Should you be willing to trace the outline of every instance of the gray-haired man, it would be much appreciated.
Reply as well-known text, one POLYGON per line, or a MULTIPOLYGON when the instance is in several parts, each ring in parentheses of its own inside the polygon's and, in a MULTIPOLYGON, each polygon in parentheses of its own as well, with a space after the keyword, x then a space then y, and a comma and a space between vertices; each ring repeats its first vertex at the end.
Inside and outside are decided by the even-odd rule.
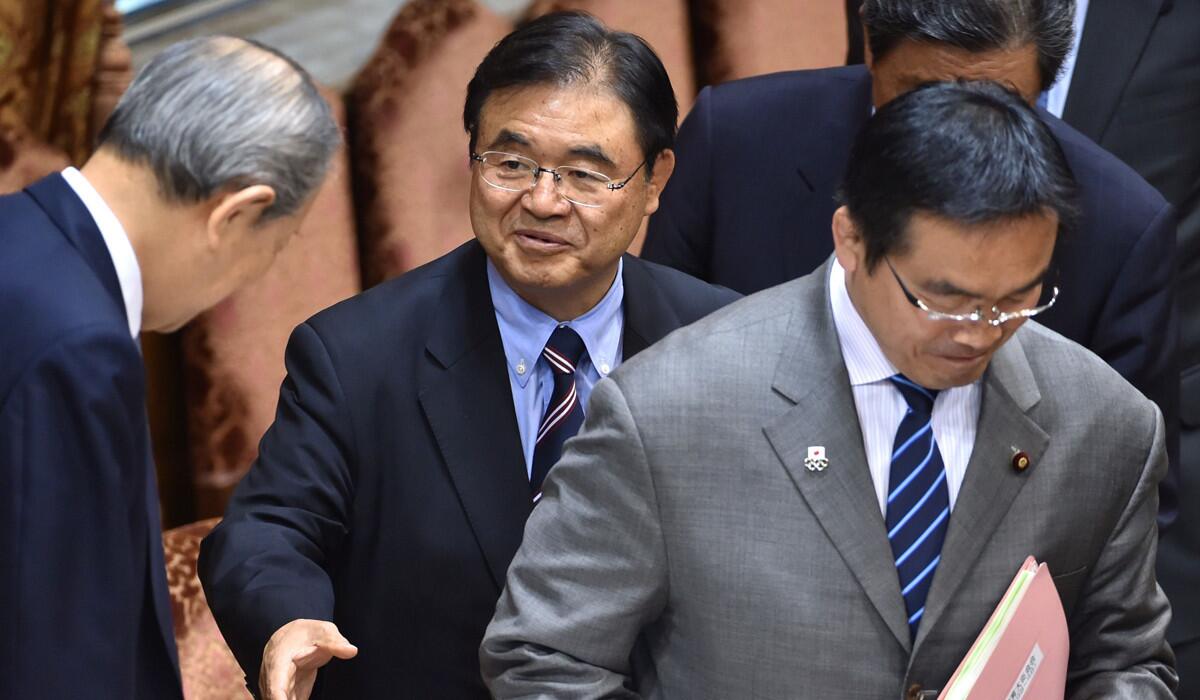
POLYGON ((340 138, 329 109, 303 70, 270 49, 232 38, 207 38, 174 45, 155 58, 137 77, 101 133, 98 152, 79 170, 68 168, 0 201, 0 401, 0 651, 0 698, 177 698, 182 697, 163 565, 158 510, 143 401, 145 381, 136 339, 141 330, 172 330, 262 272, 298 227, 340 138))

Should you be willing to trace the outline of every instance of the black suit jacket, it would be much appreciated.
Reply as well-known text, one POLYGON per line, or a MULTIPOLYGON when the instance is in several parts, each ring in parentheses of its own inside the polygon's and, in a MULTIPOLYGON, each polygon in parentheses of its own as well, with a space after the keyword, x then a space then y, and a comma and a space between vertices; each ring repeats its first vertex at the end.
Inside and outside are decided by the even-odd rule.
MULTIPOLYGON (((831 218, 837 206, 835 198, 855 136, 871 114, 871 77, 863 65, 840 68, 780 73, 736 81, 703 90, 680 130, 676 146, 677 166, 650 224, 642 257, 673 267, 747 294, 809 273, 832 254, 831 218)), ((1080 186, 1083 214, 1078 232, 1060 238, 1056 258, 1062 292, 1058 303, 1037 320, 1097 353, 1161 407, 1169 427, 1168 450, 1174 457, 1177 444, 1178 384, 1175 343, 1174 288, 1169 262, 1174 254, 1174 216, 1170 205, 1134 171, 1062 122, 1045 112, 1041 114, 1058 140, 1080 186)), ((1164 520, 1174 515, 1174 481, 1168 476, 1160 490, 1164 520)))
POLYGON ((1181 440, 1180 447, 1181 509, 1177 523, 1163 533, 1159 557, 1159 579, 1172 601, 1173 615, 1169 637, 1172 643, 1200 640, 1200 381, 1200 0, 1091 0, 1064 113, 1064 120, 1131 166, 1165 196, 1179 211, 1176 260, 1179 274, 1181 391, 1180 400, 1181 440))
MULTIPOLYGON (((352 661, 335 661, 322 671, 316 696, 334 698, 488 698, 479 674, 478 649, 531 509, 531 497, 502 345, 487 283, 483 249, 473 240, 440 259, 319 314, 295 330, 287 351, 287 369, 276 420, 262 441, 259 458, 236 491, 223 521, 202 544, 200 575, 217 621, 255 690, 263 646, 278 626, 297 618, 331 619, 360 650, 352 661)), ((632 356, 671 331, 705 315, 737 296, 668 269, 626 256, 624 268, 625 357, 632 356)))
POLYGON ((0 698, 62 698, 161 699, 182 698, 163 559, 157 499, 144 406, 144 371, 137 345, 131 336, 116 272, 98 228, 85 206, 57 173, 16 194, 0 197, 0 428, 0 662, 0 698))

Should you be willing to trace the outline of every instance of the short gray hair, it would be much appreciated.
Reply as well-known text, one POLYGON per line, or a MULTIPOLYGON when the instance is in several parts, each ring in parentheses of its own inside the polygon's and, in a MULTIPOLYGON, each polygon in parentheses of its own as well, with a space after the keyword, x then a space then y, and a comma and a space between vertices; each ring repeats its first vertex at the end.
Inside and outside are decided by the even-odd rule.
POLYGON ((973 52, 1015 48, 1032 44, 1036 47, 1042 90, 1048 90, 1054 83, 1073 44, 1075 0, 864 0, 861 14, 871 52, 879 60, 900 41, 936 42, 973 52))
POLYGON ((156 176, 161 196, 168 201, 191 203, 203 201, 225 189, 267 184, 275 190, 276 200, 263 214, 263 221, 295 213, 319 186, 342 137, 328 105, 305 70, 279 52, 252 41, 220 36, 181 41, 158 54, 140 71, 99 134, 98 147, 112 149, 121 159, 149 167, 156 176))

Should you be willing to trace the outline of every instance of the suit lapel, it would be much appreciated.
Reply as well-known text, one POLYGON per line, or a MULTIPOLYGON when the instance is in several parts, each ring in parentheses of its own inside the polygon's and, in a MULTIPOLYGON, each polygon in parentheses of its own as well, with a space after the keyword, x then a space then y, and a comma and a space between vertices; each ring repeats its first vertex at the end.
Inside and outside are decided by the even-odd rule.
MULTIPOLYGON (((503 587, 508 566, 520 544, 526 520, 532 508, 531 495, 500 335, 486 279, 485 255, 476 242, 464 245, 462 265, 454 273, 439 307, 439 321, 426 348, 433 361, 421 372, 419 398, 470 525, 481 547, 498 590, 503 587)), ((626 254, 622 280, 625 287, 623 357, 631 357, 679 326, 679 319, 652 278, 644 262, 626 254)))
POLYGON ((826 295, 828 262, 806 280, 805 294, 807 301, 791 318, 788 334, 789 343, 777 367, 773 388, 796 405, 763 428, 766 435, 809 508, 904 651, 910 650, 909 634, 897 576, 862 441, 862 436, 849 379, 843 361, 826 295), (830 465, 822 472, 809 471, 804 464, 809 446, 825 446, 830 465))
POLYGON ((656 342, 682 324, 679 317, 666 301, 666 296, 652 278, 645 262, 628 254, 623 257, 624 312, 624 328, 622 342, 622 357, 626 360, 656 342))
POLYGON ((118 278, 110 254, 98 227, 87 208, 59 173, 42 179, 25 189, 88 264, 119 308, 122 317, 126 317, 126 310, 118 278))
POLYGON ((451 274, 438 309, 438 322, 426 348, 432 360, 423 367, 419 377, 419 399, 473 532, 483 552, 498 592, 503 586, 507 569, 522 539, 525 522, 531 509, 531 495, 501 340, 486 279, 485 256, 478 244, 472 241, 464 246, 461 265, 451 274))
POLYGON ((1040 399, 1039 391, 1021 345, 1019 332, 993 358, 984 385, 976 438, 961 489, 951 517, 940 561, 927 599, 926 610, 916 641, 917 648, 934 628, 1010 508, 1015 498, 1039 463, 1048 443, 1048 435, 1026 414, 1040 399), (1022 473, 1011 466, 1014 449, 1026 452, 1033 466, 1022 473))
POLYGON ((1099 142, 1111 121, 1124 90, 1145 47, 1152 29, 1166 0, 1094 0, 1088 8, 1077 60, 1064 110, 1064 119, 1094 141, 1099 142), (1121 41, 1112 42, 1100 27, 1120 27, 1121 41))

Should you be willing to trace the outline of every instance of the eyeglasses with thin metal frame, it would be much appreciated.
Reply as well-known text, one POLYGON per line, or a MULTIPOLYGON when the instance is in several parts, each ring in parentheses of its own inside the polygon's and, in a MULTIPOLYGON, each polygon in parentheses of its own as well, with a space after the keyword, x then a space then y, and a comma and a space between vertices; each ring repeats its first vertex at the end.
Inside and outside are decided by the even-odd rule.
POLYGON ((885 257, 884 260, 907 300, 911 305, 924 312, 930 320, 941 321, 978 323, 983 322, 993 327, 998 327, 1007 322, 1018 319, 1027 319, 1035 316, 1045 311, 1054 305, 1059 295, 1059 290, 1058 286, 1053 286, 1051 296, 1046 303, 1033 307, 1011 312, 1004 312, 994 305, 990 309, 991 318, 987 318, 982 309, 978 307, 973 311, 967 314, 950 314, 933 310, 922 300, 912 293, 902 280, 892 265, 889 259, 885 257))
POLYGON ((560 166, 556 168, 544 168, 531 159, 519 155, 502 152, 489 151, 481 154, 470 153, 471 161, 481 163, 481 174, 485 183, 497 189, 512 192, 522 192, 533 189, 542 173, 549 173, 552 177, 558 193, 571 203, 588 208, 599 208, 603 204, 596 200, 606 191, 616 191, 625 187, 646 163, 647 159, 643 160, 629 176, 618 182, 602 173, 575 166, 560 166))

